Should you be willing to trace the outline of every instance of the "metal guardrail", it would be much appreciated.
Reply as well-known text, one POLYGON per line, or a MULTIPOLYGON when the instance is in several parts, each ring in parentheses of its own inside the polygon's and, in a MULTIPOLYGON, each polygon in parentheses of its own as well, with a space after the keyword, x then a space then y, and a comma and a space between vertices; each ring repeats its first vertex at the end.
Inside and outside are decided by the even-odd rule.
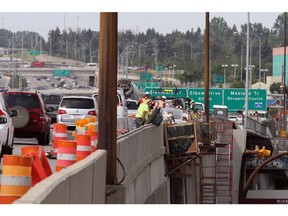
POLYGON ((259 122, 249 117, 247 117, 246 128, 254 131, 261 134, 262 135, 266 136, 270 136, 272 137, 269 129, 268 126, 263 125, 259 122))

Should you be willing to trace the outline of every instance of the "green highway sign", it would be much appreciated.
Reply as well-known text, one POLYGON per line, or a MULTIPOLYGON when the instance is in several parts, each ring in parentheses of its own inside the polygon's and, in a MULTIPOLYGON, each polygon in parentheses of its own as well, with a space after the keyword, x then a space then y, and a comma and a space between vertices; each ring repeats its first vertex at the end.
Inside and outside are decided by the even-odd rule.
MULTIPOLYGON (((245 102, 246 94, 245 89, 224 89, 223 105, 227 106, 229 111, 245 110, 245 102)), ((249 89, 248 94, 248 110, 266 110, 267 108, 267 95, 266 90, 260 89, 249 89)))
POLYGON ((53 76, 70 76, 71 74, 71 70, 53 70, 53 76))
POLYGON ((29 55, 37 56, 40 55, 40 51, 36 50, 30 50, 29 53, 29 55))
POLYGON ((214 75, 214 82, 215 84, 219 84, 222 83, 223 85, 224 81, 224 76, 222 75, 214 75))
POLYGON ((155 71, 160 72, 161 72, 165 69, 164 68, 163 66, 157 66, 157 70, 155 66, 155 71))
POLYGON ((140 72, 140 80, 143 81, 149 81, 153 80, 153 77, 151 73, 149 72, 140 72))
MULTIPOLYGON (((219 88, 215 89, 211 89, 213 88, 209 89, 209 109, 212 110, 214 105, 222 105, 223 91, 223 90, 219 88)), ((191 99, 192 99, 196 102, 205 103, 205 99, 204 90, 203 88, 189 88, 187 92, 187 96, 191 99)))
MULTIPOLYGON (((235 112, 239 110, 245 110, 245 89, 227 89, 218 88, 214 89, 209 89, 209 109, 212 110, 214 105, 226 105, 229 112, 235 112)), ((248 110, 267 110, 267 95, 266 90, 260 89, 249 89, 248 100, 248 110)), ((205 103, 204 89, 200 88, 189 88, 187 91, 187 96, 197 102, 205 103)))
POLYGON ((145 87, 145 92, 149 92, 151 97, 153 98, 157 97, 166 96, 166 98, 186 98, 187 93, 187 89, 185 88, 166 88, 168 87, 160 88, 155 88, 147 87, 146 89, 145 87))
POLYGON ((133 82, 137 87, 140 92, 142 88, 142 92, 143 90, 144 92, 145 88, 150 87, 159 87, 159 83, 157 82, 133 82))

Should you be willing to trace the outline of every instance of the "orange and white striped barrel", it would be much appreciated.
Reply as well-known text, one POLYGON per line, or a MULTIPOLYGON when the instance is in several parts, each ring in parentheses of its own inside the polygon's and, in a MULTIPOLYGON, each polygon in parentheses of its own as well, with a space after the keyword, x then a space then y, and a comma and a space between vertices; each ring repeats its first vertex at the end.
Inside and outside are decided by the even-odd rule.
POLYGON ((75 138, 75 140, 77 143, 77 161, 79 161, 83 159, 89 155, 91 154, 91 135, 81 135, 77 134, 75 138))
POLYGON ((67 126, 66 124, 58 123, 54 123, 53 126, 52 143, 50 153, 51 157, 55 158, 57 157, 58 147, 58 140, 67 140, 67 126))
POLYGON ((85 135, 90 135, 91 137, 91 152, 95 152, 97 150, 98 136, 98 132, 95 130, 87 130, 85 133, 85 135))
POLYGON ((2 171, 1 182, 0 203, 4 204, 8 204, 13 202, 19 198, 27 192, 31 187, 31 179, 32 161, 32 157, 25 156, 11 155, 3 155, 3 160, 2 171))
POLYGON ((58 145, 58 151, 56 165, 56 172, 57 172, 69 166, 74 164, 76 161, 77 143, 76 141, 66 140, 59 140, 58 145))

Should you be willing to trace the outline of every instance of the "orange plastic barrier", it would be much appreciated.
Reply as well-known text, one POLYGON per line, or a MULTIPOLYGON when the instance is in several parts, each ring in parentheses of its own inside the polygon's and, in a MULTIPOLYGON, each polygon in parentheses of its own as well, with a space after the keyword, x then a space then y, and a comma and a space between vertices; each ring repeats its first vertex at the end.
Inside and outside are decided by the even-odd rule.
POLYGON ((77 161, 79 161, 83 159, 89 155, 91 154, 91 136, 89 135, 81 135, 77 134, 75 139, 77 142, 77 161))
POLYGON ((66 124, 58 123, 54 123, 53 126, 52 143, 50 153, 50 157, 53 158, 57 158, 58 146, 58 140, 67 140, 67 126, 66 124))
POLYGON ((31 178, 32 162, 32 158, 30 157, 14 155, 3 155, 3 159, 2 172, 1 181, 0 204, 10 204, 23 195, 31 188, 31 178))
POLYGON ((76 161, 77 143, 76 141, 66 140, 60 140, 58 143, 58 151, 56 165, 56 172, 57 172, 75 163, 76 161))
POLYGON ((90 135, 91 137, 91 152, 95 152, 97 149, 98 136, 98 132, 95 130, 87 130, 85 133, 85 135, 90 135))
POLYGON ((33 186, 47 177, 51 175, 52 175, 52 171, 50 167, 49 163, 43 148, 42 146, 28 146, 26 147, 22 147, 21 150, 22 156, 30 156, 33 158, 32 165, 32 186, 33 186))

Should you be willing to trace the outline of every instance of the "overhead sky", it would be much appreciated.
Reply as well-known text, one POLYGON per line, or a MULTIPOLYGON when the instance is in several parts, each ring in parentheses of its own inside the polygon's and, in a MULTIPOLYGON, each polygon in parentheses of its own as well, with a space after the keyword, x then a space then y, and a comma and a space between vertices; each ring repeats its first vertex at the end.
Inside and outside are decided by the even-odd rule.
POLYGON ((216 0, 217 4, 213 3, 205 4, 206 0, 201 0, 202 5, 191 0, 168 1, 156 0, 108 0, 102 1, 98 0, 51 0, 47 1, 43 0, 14 0, 12 1, 7 1, 1 6, 0 13, 0 20, 1 28, 8 29, 14 32, 26 30, 38 32, 42 37, 47 38, 48 31, 57 27, 61 30, 71 28, 74 30, 78 27, 81 29, 85 29, 99 30, 100 16, 100 11, 114 11, 118 12, 118 28, 120 31, 129 29, 134 32, 144 32, 149 28, 153 28, 158 32, 162 34, 170 33, 176 30, 183 32, 193 29, 196 30, 199 26, 203 32, 205 25, 205 10, 210 11, 210 20, 214 17, 223 17, 227 23, 231 28, 235 24, 239 30, 241 25, 247 23, 247 8, 250 8, 250 23, 261 23, 266 27, 271 28, 280 12, 275 12, 275 8, 271 7, 269 11, 268 8, 261 9, 261 6, 246 0, 238 1, 233 1, 238 3, 231 4, 232 0, 216 0), (248 7, 242 9, 246 3, 248 7), (35 7, 32 7, 33 3, 35 7))

